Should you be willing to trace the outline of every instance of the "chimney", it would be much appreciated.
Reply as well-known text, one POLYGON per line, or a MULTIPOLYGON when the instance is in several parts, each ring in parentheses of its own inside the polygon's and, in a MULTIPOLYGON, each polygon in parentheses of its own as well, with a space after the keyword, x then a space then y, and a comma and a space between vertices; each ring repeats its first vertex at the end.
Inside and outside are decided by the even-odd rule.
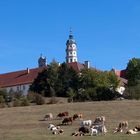
POLYGON ((27 69, 27 74, 31 73, 30 72, 30 69, 28 67, 27 69))
POLYGON ((90 61, 85 61, 85 66, 88 70, 90 67, 90 61))

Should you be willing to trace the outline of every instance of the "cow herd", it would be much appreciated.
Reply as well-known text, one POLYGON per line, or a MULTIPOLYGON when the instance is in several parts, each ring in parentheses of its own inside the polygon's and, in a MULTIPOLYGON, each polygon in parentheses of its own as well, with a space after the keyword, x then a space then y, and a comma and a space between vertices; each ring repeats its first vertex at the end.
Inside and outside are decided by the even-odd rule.
MULTIPOLYGON (((72 125, 77 119, 79 122, 79 128, 77 128, 77 131, 75 131, 70 135, 75 136, 83 136, 88 134, 89 135, 94 136, 92 135, 97 136, 98 134, 102 134, 104 135, 108 132, 106 126, 106 120, 105 116, 100 116, 95 118, 95 120, 85 120, 83 119, 83 115, 82 113, 76 114, 70 117, 68 112, 61 112, 54 118, 52 113, 48 113, 44 116, 44 120, 50 121, 55 120, 55 119, 60 120, 60 124, 54 125, 56 124, 50 123, 48 125, 48 131, 49 129, 52 133, 53 134, 63 134, 65 132, 61 127, 61 126, 65 126, 72 125)), ((139 133, 140 129, 140 125, 135 126, 133 129, 129 129, 128 131, 128 121, 121 121, 114 130, 113 132, 114 134, 120 132, 124 132, 126 134, 135 134, 139 133)))

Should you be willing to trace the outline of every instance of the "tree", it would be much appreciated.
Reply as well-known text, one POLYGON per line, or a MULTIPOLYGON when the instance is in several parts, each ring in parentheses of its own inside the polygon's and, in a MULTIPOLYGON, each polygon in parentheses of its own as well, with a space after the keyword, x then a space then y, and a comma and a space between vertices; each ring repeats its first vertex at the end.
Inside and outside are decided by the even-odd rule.
POLYGON ((102 71, 99 71, 95 69, 84 69, 81 73, 80 80, 80 84, 81 88, 85 90, 84 95, 84 97, 82 93, 81 97, 82 95, 85 99, 92 100, 110 100, 114 98, 115 89, 118 87, 119 83, 119 81, 117 77, 114 73, 105 71, 106 72, 102 71))
POLYGON ((45 70, 38 74, 37 78, 35 79, 33 83, 30 87, 30 90, 43 95, 48 97, 49 96, 53 96, 54 93, 56 96, 65 97, 68 95, 66 94, 68 89, 71 88, 75 91, 76 89, 77 91, 78 79, 78 74, 70 67, 65 63, 61 64, 61 66, 60 67, 56 61, 53 61, 45 70))
POLYGON ((48 69, 44 69, 41 73, 39 73, 37 77, 34 81, 32 85, 30 86, 30 90, 34 92, 38 93, 44 96, 51 96, 51 88, 53 88, 54 92, 57 90, 56 84, 58 79, 58 72, 59 66, 58 64, 54 59, 47 68, 48 69))
POLYGON ((126 76, 128 80, 128 86, 137 86, 135 85, 140 84, 140 59, 136 58, 132 58, 129 62, 126 69, 126 76))
POLYGON ((128 85, 125 91, 124 96, 129 99, 140 99, 140 59, 138 58, 131 58, 133 59, 129 60, 126 70, 126 76, 128 80, 128 85))
POLYGON ((72 68, 67 65, 66 63, 62 63, 61 66, 60 68, 59 66, 59 70, 58 74, 59 73, 57 85, 58 86, 58 90, 57 95, 62 97, 66 97, 67 93, 67 92, 69 89, 70 88, 74 89, 72 90, 77 90, 78 88, 78 75, 76 71, 72 68))

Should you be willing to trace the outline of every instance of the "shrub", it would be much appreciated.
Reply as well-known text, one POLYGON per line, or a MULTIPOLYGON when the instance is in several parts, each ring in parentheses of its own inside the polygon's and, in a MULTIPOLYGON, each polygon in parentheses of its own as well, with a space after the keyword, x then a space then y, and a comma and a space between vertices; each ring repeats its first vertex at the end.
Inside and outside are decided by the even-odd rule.
POLYGON ((6 103, 5 102, 4 98, 1 94, 0 96, 0 104, 6 103))
POLYGON ((45 104, 45 99, 39 94, 35 94, 35 102, 37 105, 41 105, 45 104))
POLYGON ((14 92, 13 95, 14 98, 19 99, 23 98, 23 95, 21 91, 17 92, 14 92))
POLYGON ((15 99, 13 102, 13 107, 16 107, 21 106, 21 101, 19 99, 15 99))
POLYGON ((56 104, 58 101, 54 95, 53 97, 51 97, 49 102, 47 103, 50 104, 56 104))
POLYGON ((35 103, 35 97, 36 93, 32 92, 29 92, 27 95, 28 102, 29 100, 31 103, 35 103))
POLYGON ((29 106, 29 102, 27 98, 23 98, 21 101, 21 106, 29 106))
POLYGON ((140 84, 139 84, 135 86, 127 87, 124 93, 124 97, 130 99, 138 99, 136 100, 140 99, 140 84))
POLYGON ((0 97, 0 108, 6 107, 5 106, 5 101, 3 96, 1 94, 0 97))

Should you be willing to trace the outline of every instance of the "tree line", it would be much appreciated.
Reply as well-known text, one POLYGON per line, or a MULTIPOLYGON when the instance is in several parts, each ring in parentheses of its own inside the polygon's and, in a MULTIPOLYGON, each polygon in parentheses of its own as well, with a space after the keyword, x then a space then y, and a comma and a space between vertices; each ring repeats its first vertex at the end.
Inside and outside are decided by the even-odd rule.
POLYGON ((40 73, 38 75, 31 86, 30 85, 30 90, 43 96, 48 97, 69 97, 70 102, 71 101, 77 101, 96 100, 96 101, 103 100, 111 100, 115 98, 117 94, 116 92, 116 88, 117 88, 120 82, 118 78, 113 72, 109 71, 100 71, 93 68, 88 69, 86 68, 79 72, 77 72, 71 67, 65 63, 61 63, 60 67, 56 61, 52 61, 47 67, 47 69, 45 69, 40 73))

